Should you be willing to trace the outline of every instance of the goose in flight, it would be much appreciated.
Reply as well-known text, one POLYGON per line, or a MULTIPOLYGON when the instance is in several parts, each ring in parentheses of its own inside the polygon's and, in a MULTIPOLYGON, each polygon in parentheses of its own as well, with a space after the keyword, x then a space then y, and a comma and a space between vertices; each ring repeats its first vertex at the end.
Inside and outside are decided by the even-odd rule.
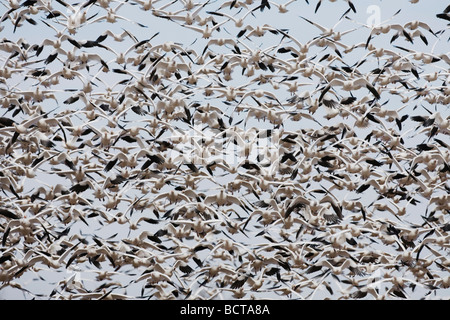
POLYGON ((343 32, 337 31, 335 31, 336 27, 344 20, 340 19, 332 28, 327 28, 313 21, 308 19, 301 16, 299 17, 316 27, 321 31, 320 37, 332 37, 334 40, 339 41, 343 35, 350 33, 356 30, 356 28, 348 30, 343 32))
MULTIPOLYGON (((353 3, 349 0, 344 0, 348 3, 349 7, 349 10, 351 10, 355 13, 356 13, 356 9, 353 3)), ((317 4, 316 5, 314 13, 315 12, 316 14, 321 5, 323 0, 318 0, 317 4)))
POLYGON ((435 14, 437 18, 445 20, 450 21, 450 5, 448 6, 444 9, 442 13, 435 14))
POLYGON ((336 86, 342 87, 346 91, 353 91, 358 90, 363 87, 367 88, 374 96, 377 100, 381 98, 380 94, 373 84, 368 81, 367 79, 363 78, 358 78, 353 80, 348 80, 332 79, 324 89, 323 89, 319 98, 319 101, 321 101, 326 93, 332 88, 336 86))

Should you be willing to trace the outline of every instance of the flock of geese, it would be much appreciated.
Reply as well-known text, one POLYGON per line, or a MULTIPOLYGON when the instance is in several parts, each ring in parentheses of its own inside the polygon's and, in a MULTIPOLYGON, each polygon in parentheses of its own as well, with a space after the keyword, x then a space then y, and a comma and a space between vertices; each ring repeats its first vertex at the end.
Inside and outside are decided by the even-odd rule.
POLYGON ((0 297, 32 299, 282 299, 399 299, 412 298, 435 299, 448 297, 450 284, 450 183, 449 55, 439 51, 447 46, 450 8, 437 8, 432 21, 415 20, 401 24, 400 16, 420 1, 415 0, 378 25, 370 26, 356 18, 364 9, 347 0, 333 27, 325 27, 314 18, 343 6, 338 2, 290 0, 284 3, 250 0, 240 1, 88 0, 73 4, 63 0, 3 0, 0 21, 0 145, 0 297), (295 28, 284 28, 287 14, 293 14, 295 28))

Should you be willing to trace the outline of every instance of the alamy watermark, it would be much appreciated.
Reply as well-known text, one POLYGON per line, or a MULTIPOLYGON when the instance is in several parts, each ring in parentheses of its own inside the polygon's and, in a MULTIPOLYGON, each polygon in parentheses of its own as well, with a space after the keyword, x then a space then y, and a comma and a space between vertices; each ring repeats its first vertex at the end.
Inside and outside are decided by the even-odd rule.
POLYGON ((380 26, 381 22, 381 8, 377 5, 371 5, 367 7, 366 12, 369 16, 366 21, 366 24, 370 27, 376 27, 380 26))
POLYGON ((214 161, 225 163, 230 166, 238 166, 246 161, 257 164, 262 163, 270 163, 276 165, 280 155, 280 140, 283 133, 279 130, 251 128, 245 130, 238 128, 216 132, 218 130, 213 130, 196 125, 189 130, 184 131, 179 130, 173 134, 168 138, 177 144, 176 152, 181 153, 185 162, 197 165, 206 165, 214 161))

